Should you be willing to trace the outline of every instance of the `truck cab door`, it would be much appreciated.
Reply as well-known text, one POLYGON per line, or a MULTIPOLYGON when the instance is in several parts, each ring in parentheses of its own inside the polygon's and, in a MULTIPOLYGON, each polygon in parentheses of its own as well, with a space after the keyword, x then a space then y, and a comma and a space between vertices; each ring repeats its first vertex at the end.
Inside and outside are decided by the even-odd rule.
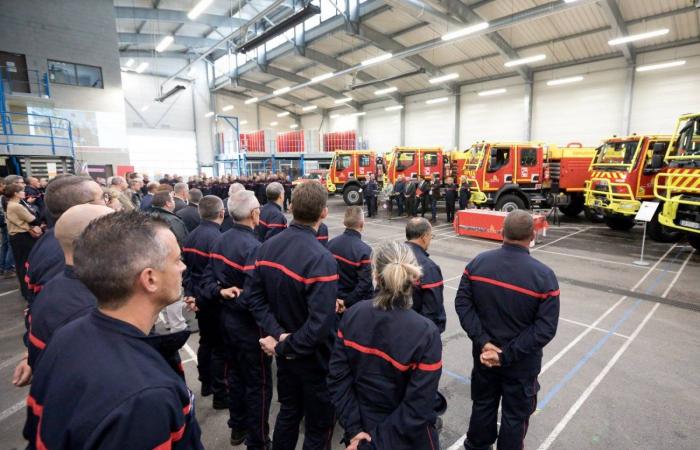
POLYGON ((421 157, 422 158, 421 171, 419 177, 424 178, 429 178, 436 173, 441 177, 443 164, 441 153, 434 152, 422 152, 421 157))
POLYGON ((629 180, 632 185, 634 177, 639 180, 637 191, 634 193, 634 187, 632 187, 633 192, 637 198, 654 198, 653 187, 654 181, 656 174, 661 170, 653 167, 654 150, 656 145, 657 154, 665 154, 667 148, 670 143, 668 140, 648 140, 642 148, 640 152, 639 159, 636 170, 640 172, 637 177, 630 176, 629 180))
POLYGON ((349 177, 349 173, 353 170, 352 168, 353 164, 352 160, 352 156, 347 154, 338 154, 335 159, 335 164, 334 168, 335 172, 334 183, 346 183, 349 177))
POLYGON ((515 183, 513 167, 514 150, 514 146, 492 146, 490 150, 490 156, 487 163, 485 178, 485 186, 488 186, 488 189, 498 189, 506 184, 515 183))
POLYGON ((358 179, 366 179, 369 173, 374 173, 372 161, 373 157, 369 153, 365 154, 360 154, 356 155, 357 161, 357 171, 356 175, 358 179))
POLYGON ((541 184, 543 161, 543 152, 541 147, 532 147, 518 146, 517 150, 518 158, 518 165, 515 176, 518 184, 541 184))
POLYGON ((400 151, 396 153, 394 162, 395 168, 395 175, 396 179, 399 175, 403 175, 407 178, 410 179, 413 174, 418 174, 418 162, 417 153, 414 149, 409 151, 400 151))

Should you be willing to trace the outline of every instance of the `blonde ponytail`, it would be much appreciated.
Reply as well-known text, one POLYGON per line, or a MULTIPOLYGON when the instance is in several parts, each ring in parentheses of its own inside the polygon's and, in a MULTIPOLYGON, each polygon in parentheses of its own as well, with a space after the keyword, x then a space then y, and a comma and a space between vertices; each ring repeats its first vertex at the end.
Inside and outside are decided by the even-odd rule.
POLYGON ((400 309, 406 309, 412 306, 412 290, 415 282, 419 280, 422 273, 413 252, 406 244, 392 242, 382 246, 373 253, 373 274, 377 284, 378 292, 373 304, 378 308, 386 310, 395 308, 400 309))

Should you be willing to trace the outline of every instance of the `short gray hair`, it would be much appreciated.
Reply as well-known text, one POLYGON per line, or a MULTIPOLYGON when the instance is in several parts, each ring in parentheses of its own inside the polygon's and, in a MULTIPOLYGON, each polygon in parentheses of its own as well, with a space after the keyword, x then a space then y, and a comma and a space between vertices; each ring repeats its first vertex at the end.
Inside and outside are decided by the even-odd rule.
POLYGON ((350 228, 359 228, 364 221, 364 212, 361 206, 349 206, 346 210, 344 215, 344 219, 343 223, 345 227, 350 228))
POLYGON ((284 188, 282 184, 278 182, 272 182, 267 185, 265 192, 266 192, 266 196, 269 201, 275 201, 280 198, 280 197, 284 192, 284 188))
POLYGON ((240 191, 245 190, 245 187, 240 183, 236 182, 236 183, 231 184, 228 191, 228 196, 230 197, 234 194, 240 191))
POLYGON ((190 189, 188 194, 189 200, 190 203, 197 204, 201 201, 203 197, 203 193, 200 189, 192 188, 194 189, 190 189))
POLYGON ((431 225, 427 219, 421 217, 419 218, 413 218, 409 220, 407 224, 405 229, 406 239, 410 241, 416 239, 420 238, 431 231, 431 225))
POLYGON ((522 210, 514 210, 507 214, 504 222, 503 235, 506 240, 517 241, 531 240, 534 229, 534 221, 531 214, 529 212, 522 210))
POLYGON ((188 184, 183 182, 179 182, 174 185, 174 191, 178 193, 184 193, 188 192, 189 188, 188 184))
POLYGON ((227 204, 229 213, 233 220, 237 222, 244 220, 249 216, 253 210, 260 207, 259 202, 252 191, 243 190, 236 193, 228 199, 227 204))
POLYGON ((215 220, 219 217, 219 213, 223 210, 223 201, 219 197, 212 195, 207 195, 200 200, 198 207, 198 211, 201 219, 211 221, 215 220))
POLYGON ((113 176, 111 179, 110 184, 114 186, 118 186, 121 185, 126 182, 124 178, 120 176, 113 176))

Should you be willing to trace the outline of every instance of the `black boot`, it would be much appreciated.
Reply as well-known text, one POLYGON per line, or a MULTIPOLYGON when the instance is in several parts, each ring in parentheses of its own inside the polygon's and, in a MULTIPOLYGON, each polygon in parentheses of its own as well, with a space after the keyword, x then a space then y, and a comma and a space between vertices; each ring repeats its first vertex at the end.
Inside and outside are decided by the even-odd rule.
POLYGON ((233 446, 241 445, 246 439, 247 435, 247 431, 242 429, 238 430, 236 429, 232 429, 231 432, 230 440, 230 444, 233 446))

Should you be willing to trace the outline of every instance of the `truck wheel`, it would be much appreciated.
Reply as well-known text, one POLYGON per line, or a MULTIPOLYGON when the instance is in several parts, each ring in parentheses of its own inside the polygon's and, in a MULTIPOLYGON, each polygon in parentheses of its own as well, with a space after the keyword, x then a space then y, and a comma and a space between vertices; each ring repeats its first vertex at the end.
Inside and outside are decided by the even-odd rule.
POLYGON ((607 216, 603 219, 606 225, 613 230, 620 231, 627 231, 631 229, 635 224, 634 218, 623 217, 617 216, 607 216))
POLYGON ((511 194, 507 194, 500 197, 496 205, 496 210, 506 212, 510 212, 519 209, 526 209, 524 201, 516 195, 511 194))
POLYGON ((559 206, 559 210, 568 217, 574 218, 578 216, 582 212, 584 208, 584 201, 583 197, 579 195, 574 195, 571 199, 569 204, 565 206, 559 206))
POLYGON ((663 225, 658 221, 658 216, 662 205, 660 205, 652 220, 647 223, 647 232, 654 241, 665 243, 670 243, 679 241, 683 235, 683 232, 663 225))
POLYGON ((343 190, 343 199, 346 205, 350 206, 361 205, 362 200, 360 191, 359 187, 355 186, 347 187, 343 190))
POLYGON ((700 233, 688 233, 687 236, 688 241, 691 246, 698 252, 700 252, 700 233))
POLYGON ((604 222, 604 216, 603 214, 598 212, 594 209, 592 208, 584 207, 584 214, 585 216, 590 222, 595 223, 600 223, 604 222))

